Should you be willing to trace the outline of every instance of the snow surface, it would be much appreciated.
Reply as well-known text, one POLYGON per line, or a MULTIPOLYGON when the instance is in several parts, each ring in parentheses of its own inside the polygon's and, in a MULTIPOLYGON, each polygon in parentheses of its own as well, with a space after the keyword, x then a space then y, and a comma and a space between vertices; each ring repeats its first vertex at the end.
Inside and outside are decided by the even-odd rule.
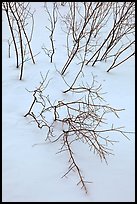
MULTIPOLYGON (((24 72, 22 81, 18 80, 19 76, 19 71, 15 66, 14 52, 9 60, 7 51, 8 47, 7 40, 10 34, 5 15, 3 13, 2 30, 2 71, 3 92, 2 97, 3 126, 2 147, 2 192, 3 202, 135 202, 135 147, 134 134, 129 134, 130 141, 118 134, 113 134, 113 136, 120 141, 113 146, 114 156, 107 157, 108 165, 104 162, 100 162, 99 158, 87 149, 86 145, 78 143, 75 147, 76 153, 76 157, 85 178, 94 183, 88 184, 88 193, 87 195, 77 186, 78 178, 76 174, 71 172, 66 179, 60 177, 67 171, 68 163, 68 156, 64 153, 56 154, 59 150, 60 146, 60 142, 53 143, 45 142, 46 134, 45 129, 38 129, 35 123, 29 117, 25 118, 23 117, 27 112, 32 101, 32 95, 25 89, 32 90, 38 86, 41 79, 40 72, 44 75, 50 70, 48 77, 52 79, 47 89, 47 93, 50 93, 50 97, 53 101, 62 98, 70 100, 69 94, 63 95, 61 92, 67 88, 60 76, 56 71, 54 64, 49 63, 49 58, 46 56, 41 48, 43 44, 50 46, 47 32, 45 28, 46 20, 46 15, 44 11, 42 2, 32 2, 32 7, 36 9, 35 16, 35 26, 32 46, 35 53, 40 52, 36 59, 36 65, 32 65, 30 61, 25 64, 24 72)), ((89 72, 97 76, 97 81, 103 86, 103 92, 108 92, 103 96, 111 106, 117 108, 126 108, 119 114, 121 118, 116 120, 110 116, 109 121, 117 126, 125 126, 125 130, 130 131, 135 131, 135 93, 135 69, 134 58, 131 59, 108 74, 106 71, 107 64, 102 62, 97 64, 93 69, 88 65, 85 69, 85 74, 84 78, 90 82, 92 78, 89 72)), ((62 45, 65 44, 63 33, 57 29, 57 37, 55 43, 57 48, 54 60, 57 69, 61 70, 66 58, 62 45)), ((76 70, 73 69, 74 63, 71 64, 67 76, 70 81, 76 70)), ((62 7, 62 12, 65 12, 64 7, 62 7)))

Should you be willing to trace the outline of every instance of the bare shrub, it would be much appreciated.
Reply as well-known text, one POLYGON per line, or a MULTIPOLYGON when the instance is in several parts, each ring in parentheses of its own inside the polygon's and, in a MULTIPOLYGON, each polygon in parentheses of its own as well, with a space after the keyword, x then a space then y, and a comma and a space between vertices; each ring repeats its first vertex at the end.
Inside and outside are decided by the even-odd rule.
POLYGON ((99 47, 89 60, 86 63, 87 66, 91 61, 93 66, 99 61, 106 60, 111 57, 113 58, 113 61, 111 65, 107 71, 108 72, 121 64, 127 60, 135 54, 134 50, 131 54, 131 46, 132 48, 135 42, 134 38, 135 32, 135 2, 113 2, 111 12, 112 10, 113 20, 112 27, 109 31, 101 45, 99 47), (119 58, 120 60, 118 63, 116 63, 119 58), (123 59, 121 60, 121 59, 122 54, 123 55, 123 59))
POLYGON ((50 23, 50 27, 46 26, 46 27, 50 32, 50 36, 49 36, 51 44, 51 49, 46 48, 43 44, 42 50, 43 49, 45 53, 46 54, 50 57, 50 61, 52 64, 53 60, 53 57, 55 53, 55 52, 54 38, 53 37, 57 21, 57 15, 56 6, 56 2, 53 2, 52 14, 50 11, 49 11, 47 3, 45 1, 44 6, 45 10, 47 15, 48 15, 48 19, 50 23))
MULTIPOLYGON (((73 60, 77 57, 79 62, 80 66, 76 79, 78 78, 84 66, 90 64, 93 66, 100 61, 107 61, 107 59, 111 59, 111 64, 107 70, 107 72, 117 67, 135 55, 134 45, 135 43, 134 34, 135 36, 135 2, 68 2, 67 5, 68 10, 67 14, 63 17, 58 8, 58 12, 62 21, 66 27, 66 29, 63 28, 66 34, 66 45, 67 49, 68 57, 61 71, 61 74, 64 75, 69 66, 73 60), (104 38, 101 34, 108 25, 111 28, 105 30, 104 38)), ((73 83, 71 86, 73 87, 73 83)))
MULTIPOLYGON (((2 5, 6 14, 8 21, 14 45, 16 56, 16 66, 17 68, 20 67, 20 71, 21 70, 19 79, 21 80, 23 76, 23 72, 24 64, 25 62, 31 59, 34 64, 35 64, 34 56, 32 51, 30 43, 31 43, 34 25, 34 16, 33 18, 34 12, 31 12, 31 10, 30 3, 26 2, 3 2, 2 5), (31 30, 30 35, 27 33, 27 29, 26 28, 28 24, 31 26, 31 30), (28 55, 29 53, 30 57, 29 59, 28 55), (30 22, 30 18, 31 20, 31 25, 30 22), (19 61, 20 59, 21 63, 19 61)), ((10 55, 10 48, 11 44, 9 41, 9 57, 10 55)))
POLYGON ((87 55, 90 53, 94 46, 96 37, 97 37, 99 32, 104 25, 105 25, 107 21, 109 16, 109 12, 111 8, 111 2, 82 2, 69 2, 69 10, 68 14, 64 17, 63 16, 63 21, 66 25, 67 29, 67 42, 68 58, 63 68, 62 69, 61 74, 63 75, 74 58, 75 56, 79 57, 82 61, 82 67, 85 64, 87 55), (69 41, 73 42, 72 48, 70 50, 69 45, 69 41))
POLYGON ((18 51, 17 44, 15 36, 13 29, 13 21, 16 21, 14 19, 10 17, 10 12, 9 3, 7 2, 3 2, 2 4, 3 8, 6 13, 9 25, 9 26, 11 33, 14 45, 16 56, 16 66, 18 69, 19 65, 19 55, 18 51))
POLYGON ((87 182, 84 178, 81 171, 80 167, 77 162, 74 153, 73 144, 79 141, 85 143, 89 148, 91 150, 100 157, 101 160, 105 160, 107 163, 107 155, 113 154, 110 146, 118 141, 111 139, 111 132, 119 133, 128 138, 126 132, 121 129, 124 127, 116 127, 112 124, 106 122, 106 117, 108 113, 114 114, 118 118, 118 112, 124 109, 119 109, 113 108, 107 104, 103 104, 103 98, 100 93, 101 89, 101 85, 97 87, 95 86, 95 82, 93 77, 93 82, 91 86, 87 86, 75 87, 69 91, 76 94, 80 94, 79 99, 75 100, 67 101, 63 100, 52 102, 49 97, 49 95, 45 96, 44 92, 49 82, 47 80, 48 72, 44 78, 42 75, 42 81, 38 87, 33 91, 31 91, 33 96, 33 100, 30 107, 28 111, 24 116, 25 117, 30 116, 36 123, 39 129, 45 127, 47 130, 47 135, 46 140, 49 140, 51 142, 61 141, 62 144, 59 153, 68 152, 69 161, 69 165, 68 170, 63 176, 64 178, 70 172, 74 170, 76 171, 79 178, 78 185, 82 185, 81 186, 87 194, 87 188, 86 184, 87 182), (58 135, 56 133, 55 125, 61 124, 62 129, 58 135), (35 106, 39 106, 39 113, 34 112, 35 106), (48 120, 47 113, 52 115, 53 120, 48 120), (104 127, 107 123, 107 128, 104 127))

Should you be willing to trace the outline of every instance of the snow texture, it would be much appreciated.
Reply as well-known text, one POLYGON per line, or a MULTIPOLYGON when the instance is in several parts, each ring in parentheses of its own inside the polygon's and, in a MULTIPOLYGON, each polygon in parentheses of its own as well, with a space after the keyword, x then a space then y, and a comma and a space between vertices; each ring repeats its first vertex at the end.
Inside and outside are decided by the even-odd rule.
MULTIPOLYGON (((51 100, 57 100, 63 98, 70 101, 69 94, 63 95, 62 91, 66 89, 66 85, 59 74, 56 70, 54 64, 58 70, 61 69, 67 56, 63 49, 63 45, 65 41, 64 33, 57 27, 55 45, 57 47, 53 65, 49 62, 49 58, 46 56, 41 48, 43 44, 50 46, 49 36, 45 26, 47 19, 43 6, 43 2, 31 2, 32 7, 36 9, 35 16, 35 22, 34 33, 32 41, 32 46, 35 53, 40 52, 36 58, 36 63, 34 66, 29 60, 25 65, 23 77, 22 81, 18 80, 19 76, 19 71, 15 66, 15 60, 13 50, 11 58, 8 58, 8 45, 7 40, 10 34, 5 14, 3 12, 2 29, 2 84, 2 113, 3 125, 2 146, 2 192, 3 202, 135 202, 135 189, 134 185, 135 179, 135 167, 134 158, 135 160, 134 134, 129 134, 130 141, 118 134, 112 134, 119 142, 112 146, 115 156, 108 156, 108 165, 104 162, 100 162, 99 158, 87 149, 85 145, 80 143, 75 146, 76 150, 76 157, 85 178, 93 183, 87 185, 88 191, 87 195, 76 185, 78 181, 77 175, 71 172, 66 179, 60 177, 67 171, 68 163, 68 158, 65 153, 55 154, 59 151, 60 145, 59 141, 55 143, 45 142, 46 134, 45 129, 38 129, 35 123, 28 117, 24 117, 28 110, 32 101, 32 95, 25 89, 34 90, 38 85, 41 80, 40 71, 44 76, 49 69, 48 79, 52 78, 46 91, 50 96, 51 100)), ((107 93, 104 96, 105 100, 113 107, 126 109, 120 113, 120 119, 116 119, 110 116, 109 120, 117 126, 125 126, 125 130, 130 131, 134 131, 135 119, 134 121, 135 111, 134 93, 135 89, 135 69, 134 58, 131 59, 109 73, 106 72, 107 63, 101 62, 94 67, 86 66, 85 71, 84 80, 90 82, 92 78, 92 74, 97 76, 96 79, 102 86, 102 90, 107 93)), ((77 70, 75 63, 73 62, 68 70, 67 79, 71 81, 77 70)), ((65 7, 61 7, 63 13, 65 13, 65 7)))

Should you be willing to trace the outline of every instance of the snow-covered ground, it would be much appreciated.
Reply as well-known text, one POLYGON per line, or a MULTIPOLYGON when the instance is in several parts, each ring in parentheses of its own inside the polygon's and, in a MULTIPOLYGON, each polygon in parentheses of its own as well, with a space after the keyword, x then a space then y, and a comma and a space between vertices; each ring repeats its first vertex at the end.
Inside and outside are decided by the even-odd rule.
MULTIPOLYGON (((66 89, 66 86, 56 70, 54 64, 49 63, 49 58, 46 56, 41 48, 43 44, 50 45, 47 32, 45 28, 46 20, 46 16, 44 11, 42 2, 32 2, 32 7, 36 9, 35 16, 35 24, 32 47, 35 53, 40 52, 36 59, 36 63, 34 66, 30 61, 25 64, 23 77, 22 81, 18 80, 19 76, 19 71, 15 66, 14 52, 9 60, 8 55, 8 45, 7 40, 10 35, 9 29, 7 25, 7 19, 3 13, 2 30, 2 105, 3 132, 2 139, 2 192, 3 202, 135 202, 135 141, 134 134, 129 134, 130 141, 116 133, 112 135, 120 142, 112 146, 115 155, 107 157, 108 165, 104 162, 100 162, 99 158, 87 149, 85 144, 77 144, 75 148, 77 151, 76 156, 83 174, 86 179, 93 182, 87 185, 88 191, 87 195, 76 185, 78 181, 77 174, 71 172, 67 178, 61 178, 63 174, 67 171, 68 165, 68 158, 66 154, 55 154, 59 151, 60 145, 59 140, 55 143, 45 142, 46 134, 45 129, 38 129, 35 123, 28 117, 24 117, 28 110, 32 101, 32 95, 25 89, 34 90, 38 85, 41 80, 40 71, 44 76, 50 69, 48 78, 52 78, 49 84, 47 91, 53 101, 64 97, 69 100, 69 94, 63 95, 62 91, 66 89)), ((126 131, 135 131, 135 93, 135 70, 134 57, 109 73, 106 72, 107 63, 100 62, 93 68, 88 65, 85 69, 85 76, 84 80, 92 80, 92 73, 97 76, 96 79, 102 86, 103 92, 107 92, 104 96, 105 100, 113 107, 126 109, 119 114, 120 119, 109 118, 110 122, 119 127, 124 125, 126 131)), ((57 30, 55 43, 57 48, 54 60, 57 69, 60 70, 65 62, 66 57, 61 46, 64 42, 63 33, 57 30)), ((75 72, 72 68, 74 63, 70 68, 67 76, 70 81, 75 72)))

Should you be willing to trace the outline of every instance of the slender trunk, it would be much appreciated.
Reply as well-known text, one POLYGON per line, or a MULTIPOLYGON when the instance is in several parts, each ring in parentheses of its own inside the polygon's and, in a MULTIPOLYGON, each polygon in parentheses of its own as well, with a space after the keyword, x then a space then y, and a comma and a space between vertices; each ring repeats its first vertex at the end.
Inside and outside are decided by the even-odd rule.
POLYGON ((19 66, 19 62, 18 51, 15 38, 12 26, 11 24, 9 15, 8 10, 8 4, 6 1, 7 7, 7 9, 3 3, 5 9, 8 21, 8 22, 10 29, 13 41, 16 54, 16 65, 17 69, 19 66))

